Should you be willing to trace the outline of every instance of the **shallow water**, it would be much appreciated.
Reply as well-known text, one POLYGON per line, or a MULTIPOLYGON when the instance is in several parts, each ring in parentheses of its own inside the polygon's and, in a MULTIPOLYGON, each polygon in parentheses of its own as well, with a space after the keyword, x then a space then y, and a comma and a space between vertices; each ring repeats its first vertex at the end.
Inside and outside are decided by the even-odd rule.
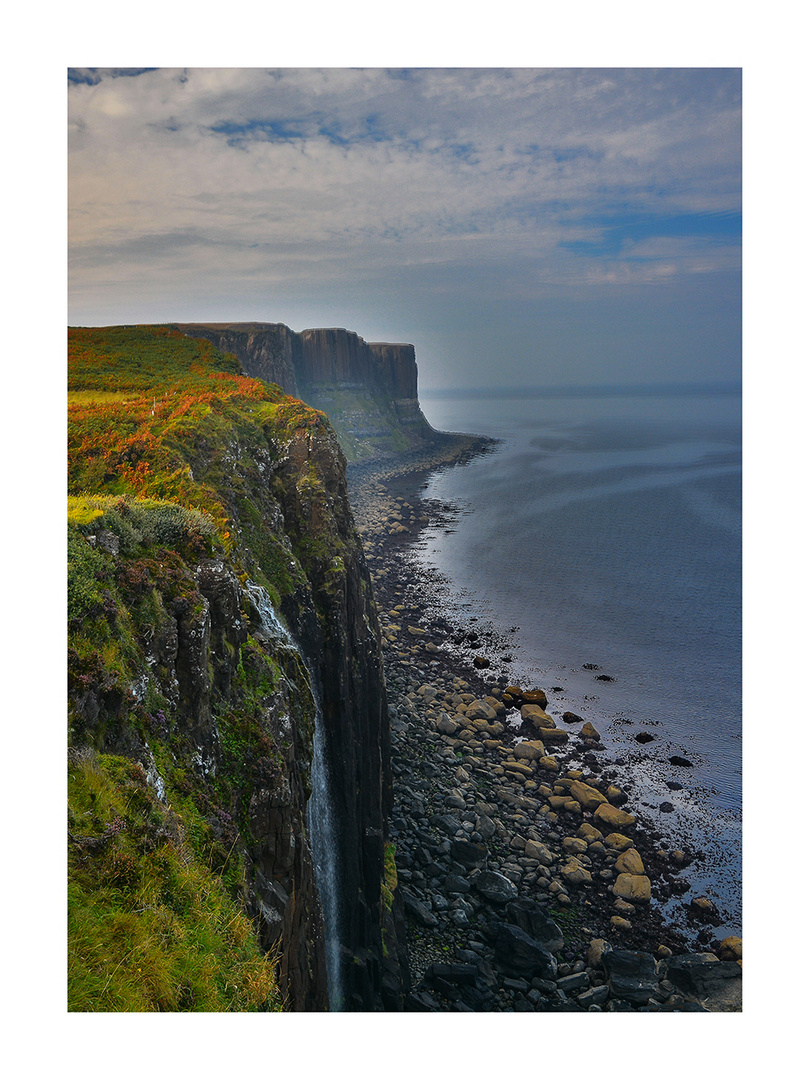
POLYGON ((549 696, 551 713, 571 710, 594 722, 608 748, 631 760, 643 811, 667 835, 675 834, 705 850, 706 862, 692 868, 692 879, 727 913, 729 929, 739 929, 741 901, 741 445, 740 394, 684 392, 535 396, 423 397, 423 408, 435 428, 490 435, 504 440, 493 453, 430 477, 423 494, 457 507, 456 524, 428 531, 416 552, 420 562, 446 579, 436 603, 466 619, 478 619, 510 637, 511 664, 493 656, 493 670, 525 683, 563 688, 549 696), (691 769, 670 765, 672 754, 692 761, 691 769), (654 737, 642 747, 634 737, 643 730, 654 737))

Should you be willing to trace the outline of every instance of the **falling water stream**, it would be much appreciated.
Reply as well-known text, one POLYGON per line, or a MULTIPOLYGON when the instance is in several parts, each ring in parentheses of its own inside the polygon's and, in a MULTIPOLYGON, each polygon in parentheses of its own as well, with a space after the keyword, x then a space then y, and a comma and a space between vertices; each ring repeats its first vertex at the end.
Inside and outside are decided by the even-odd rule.
POLYGON ((330 1011, 341 1011, 343 998, 340 971, 338 861, 336 834, 320 694, 317 680, 293 637, 279 619, 268 593, 262 586, 248 582, 246 588, 260 617, 263 631, 283 646, 294 651, 304 665, 308 673, 315 706, 315 729, 311 775, 311 796, 307 804, 307 825, 313 857, 315 879, 325 923, 325 949, 330 1011))

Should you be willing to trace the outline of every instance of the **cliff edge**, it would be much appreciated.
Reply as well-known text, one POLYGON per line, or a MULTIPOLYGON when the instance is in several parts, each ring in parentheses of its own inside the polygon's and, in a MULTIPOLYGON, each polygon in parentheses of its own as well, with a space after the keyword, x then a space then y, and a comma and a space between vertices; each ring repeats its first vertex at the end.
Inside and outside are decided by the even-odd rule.
POLYGON ((223 352, 235 354, 245 373, 277 385, 286 393, 296 396, 328 415, 349 463, 386 459, 407 451, 426 450, 443 437, 430 426, 419 405, 417 384, 418 374, 413 344, 368 342, 355 333, 342 328, 307 329, 297 334, 284 324, 257 323, 197 324, 176 324, 182 333, 208 340, 223 352))
POLYGON ((210 342, 164 327, 80 328, 69 332, 68 678, 69 1006, 71 1010, 400 1010, 407 976, 397 935, 399 910, 386 820, 391 804, 388 716, 376 608, 347 497, 344 455, 325 416, 276 387, 243 375, 237 362, 210 342))

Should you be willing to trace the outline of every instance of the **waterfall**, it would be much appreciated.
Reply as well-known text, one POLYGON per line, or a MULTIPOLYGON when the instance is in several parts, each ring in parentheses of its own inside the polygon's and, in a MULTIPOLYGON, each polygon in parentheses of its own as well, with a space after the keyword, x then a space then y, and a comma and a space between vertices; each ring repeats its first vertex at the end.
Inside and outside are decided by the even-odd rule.
POLYGON ((307 826, 314 863, 315 880, 325 924, 325 950, 330 1011, 341 1011, 343 996, 340 973, 338 850, 319 685, 309 665, 291 634, 279 619, 266 589, 255 583, 247 582, 245 587, 260 617, 262 628, 271 637, 296 653, 307 670, 315 706, 315 730, 311 771, 311 795, 306 808, 307 826))

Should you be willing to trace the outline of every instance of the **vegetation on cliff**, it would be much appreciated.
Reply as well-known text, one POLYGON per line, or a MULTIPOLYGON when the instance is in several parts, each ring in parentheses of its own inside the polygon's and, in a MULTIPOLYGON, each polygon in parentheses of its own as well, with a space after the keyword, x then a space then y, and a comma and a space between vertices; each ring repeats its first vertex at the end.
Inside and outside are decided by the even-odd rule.
MULTIPOLYGON (((278 927, 266 911, 262 929, 256 881, 283 862, 289 891, 300 890, 295 918, 314 927, 319 917, 312 882, 287 832, 303 829, 315 707, 307 673, 297 652, 267 639, 246 585, 262 587, 276 607, 318 578, 324 585, 343 552, 326 483, 309 456, 313 434, 326 430, 326 418, 270 385, 241 375, 235 358, 166 327, 120 327, 69 331, 68 669, 69 701, 69 1005, 71 1009, 279 1009, 286 966, 274 946, 282 930, 291 936, 289 903, 279 899, 278 927), (281 507, 292 502, 297 510, 287 527, 281 507)), ((303 959, 315 984, 317 963, 313 945, 303 959)))

